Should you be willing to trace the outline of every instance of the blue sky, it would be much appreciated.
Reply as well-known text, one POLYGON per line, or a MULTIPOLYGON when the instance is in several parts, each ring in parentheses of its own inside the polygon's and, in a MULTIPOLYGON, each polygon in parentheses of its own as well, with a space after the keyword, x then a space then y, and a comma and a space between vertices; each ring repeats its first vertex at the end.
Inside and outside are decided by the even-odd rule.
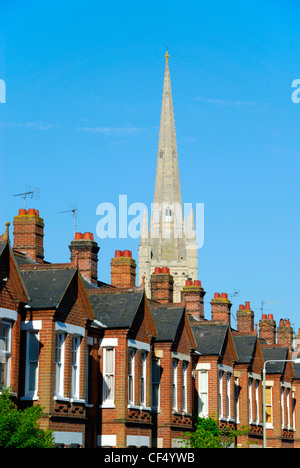
POLYGON ((234 314, 239 304, 249 300, 259 322, 261 302, 266 300, 265 312, 274 314, 275 319, 290 318, 298 332, 300 325, 297 296, 299 289, 299 207, 300 105, 292 102, 292 81, 300 78, 299 59, 300 41, 299 22, 300 4, 295 1, 150 1, 57 1, 1 0, 0 37, 0 78, 6 82, 6 104, 0 104, 1 199, 0 224, 11 221, 23 202, 13 195, 25 191, 25 185, 40 187, 40 199, 27 201, 27 208, 38 208, 45 221, 45 258, 52 262, 69 261, 69 244, 73 237, 73 215, 61 211, 78 207, 77 231, 92 231, 101 249, 99 255, 99 280, 110 281, 110 260, 116 249, 131 249, 138 260, 138 239, 97 239, 97 206, 104 202, 118 203, 119 194, 127 194, 129 204, 140 201, 150 206, 153 199, 166 43, 168 46, 183 202, 205 203, 205 244, 199 251, 199 277, 206 291, 206 317, 210 318, 210 302, 214 292, 241 293, 232 299, 234 314))

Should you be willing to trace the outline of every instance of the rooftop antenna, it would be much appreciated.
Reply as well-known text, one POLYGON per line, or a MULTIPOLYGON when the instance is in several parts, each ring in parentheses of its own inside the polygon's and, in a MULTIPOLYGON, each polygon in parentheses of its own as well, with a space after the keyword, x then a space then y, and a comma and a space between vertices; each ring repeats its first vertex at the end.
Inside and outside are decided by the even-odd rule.
POLYGON ((263 315, 264 308, 264 304, 276 304, 276 302, 270 301, 262 301, 261 304, 261 312, 263 315))
POLYGON ((39 199, 40 194, 40 190, 38 187, 28 186, 26 184, 25 189, 26 191, 22 193, 13 195, 16 196, 23 198, 24 202, 24 209, 26 209, 26 200, 27 198, 34 199, 39 199))
MULTIPOLYGON (((236 290, 233 292, 228 294, 228 295, 230 298, 231 301, 233 297, 236 297, 240 295, 240 290, 236 290)), ((236 323, 237 319, 234 313, 232 313, 232 316, 236 323)))
POLYGON ((240 290, 236 290, 233 292, 228 294, 230 298, 235 297, 240 295, 240 290))
POLYGON ((73 213, 74 223, 74 235, 75 237, 76 230, 77 214, 78 209, 74 207, 73 209, 69 210, 62 211, 59 213, 64 213, 71 212, 73 213))

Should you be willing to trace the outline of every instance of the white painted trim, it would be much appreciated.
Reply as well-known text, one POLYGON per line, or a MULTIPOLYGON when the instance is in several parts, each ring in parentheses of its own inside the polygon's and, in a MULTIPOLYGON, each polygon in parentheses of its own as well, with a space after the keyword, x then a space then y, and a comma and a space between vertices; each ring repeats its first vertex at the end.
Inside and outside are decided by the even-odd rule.
POLYGON ((251 372, 248 372, 248 378, 251 378, 255 380, 261 380, 261 375, 251 372))
POLYGON ((83 434, 78 432, 57 431, 53 432, 55 444, 59 444, 70 445, 74 444, 82 446, 83 436, 83 434))
POLYGON ((114 347, 118 346, 118 338, 103 338, 100 342, 100 347, 114 347))
POLYGON ((209 363, 197 363, 196 368, 196 370, 210 370, 211 368, 211 364, 209 363))
POLYGON ((42 320, 34 320, 32 321, 22 321, 21 324, 21 330, 27 331, 32 330, 41 330, 42 328, 42 320))
POLYGON ((116 435, 101 435, 97 436, 97 446, 108 446, 112 447, 117 445, 116 439, 116 435))
POLYGON ((218 364, 218 370, 221 371, 229 373, 233 373, 233 368, 229 366, 222 364, 218 364))
POLYGON ((144 446, 149 447, 150 445, 150 441, 148 436, 140 436, 128 435, 126 440, 127 446, 134 446, 139 447, 144 446))
POLYGON ((85 328, 71 324, 57 321, 56 323, 55 321, 55 330, 58 331, 66 333, 73 334, 71 335, 85 336, 85 328))
POLYGON ((0 307, 0 318, 2 319, 6 319, 10 320, 17 321, 17 311, 5 308, 0 307))
POLYGON ((185 361, 190 362, 190 355, 189 355, 182 353, 176 352, 172 352, 172 358, 177 359, 181 361, 185 361))
POLYGON ((129 347, 150 352, 150 344, 143 342, 130 339, 128 339, 128 345, 129 347))

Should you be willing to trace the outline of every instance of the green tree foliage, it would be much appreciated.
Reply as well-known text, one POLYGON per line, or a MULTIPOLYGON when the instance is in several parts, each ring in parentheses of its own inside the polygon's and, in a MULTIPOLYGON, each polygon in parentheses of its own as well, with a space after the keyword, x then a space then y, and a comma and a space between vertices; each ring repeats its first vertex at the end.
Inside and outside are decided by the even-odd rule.
POLYGON ((217 422, 211 417, 206 418, 202 418, 198 417, 195 427, 195 431, 187 434, 185 438, 187 441, 186 446, 190 448, 226 448, 230 446, 235 443, 236 437, 244 434, 248 432, 248 428, 244 428, 240 430, 232 430, 228 427, 220 429, 217 422))
POLYGON ((43 411, 39 404, 23 410, 18 410, 12 401, 9 391, 4 391, 0 396, 0 448, 53 448, 54 445, 52 431, 48 430, 44 430, 40 428, 39 421, 43 411))

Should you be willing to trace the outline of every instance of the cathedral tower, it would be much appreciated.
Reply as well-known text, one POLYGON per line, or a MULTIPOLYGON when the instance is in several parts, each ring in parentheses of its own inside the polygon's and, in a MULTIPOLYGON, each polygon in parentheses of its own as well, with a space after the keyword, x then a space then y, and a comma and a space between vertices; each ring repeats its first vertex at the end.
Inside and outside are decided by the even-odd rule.
POLYGON ((167 51, 166 58, 161 113, 158 148, 154 199, 150 221, 150 231, 148 227, 147 213, 144 214, 139 249, 139 262, 138 283, 141 284, 143 276, 145 277, 145 285, 147 296, 151 298, 150 278, 156 267, 168 267, 174 280, 173 302, 181 302, 181 293, 187 279, 198 280, 198 251, 195 236, 195 231, 193 211, 188 214, 187 224, 183 212, 180 183, 175 125, 169 66, 169 55, 167 51))

